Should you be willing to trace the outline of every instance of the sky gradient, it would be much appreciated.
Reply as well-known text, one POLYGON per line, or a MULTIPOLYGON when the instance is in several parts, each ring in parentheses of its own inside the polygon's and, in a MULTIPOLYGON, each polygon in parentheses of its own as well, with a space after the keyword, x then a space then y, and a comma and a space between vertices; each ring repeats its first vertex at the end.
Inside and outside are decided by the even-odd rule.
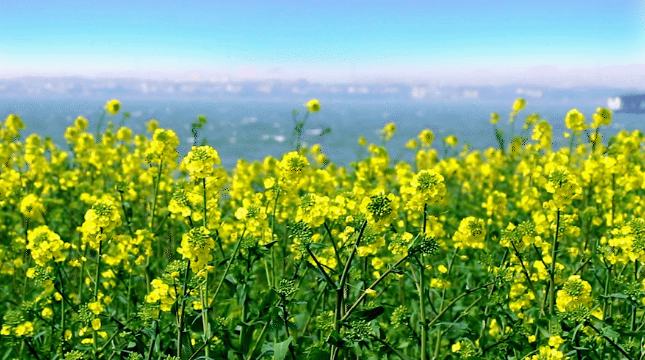
POLYGON ((53 76, 68 75, 96 76, 158 77, 170 79, 305 79, 316 81, 436 80, 446 82, 536 80, 545 72, 556 73, 564 82, 611 72, 616 81, 626 80, 645 63, 644 18, 642 1, 552 0, 491 1, 463 0, 441 1, 284 1, 131 1, 113 0, 107 3, 90 1, 0 0, 0 77, 39 75, 53 76))

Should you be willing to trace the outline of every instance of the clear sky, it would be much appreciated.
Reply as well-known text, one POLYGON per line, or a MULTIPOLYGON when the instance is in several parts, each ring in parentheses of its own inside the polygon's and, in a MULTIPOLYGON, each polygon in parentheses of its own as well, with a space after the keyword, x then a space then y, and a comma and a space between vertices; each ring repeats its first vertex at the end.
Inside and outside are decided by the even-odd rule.
POLYGON ((290 79, 303 78, 316 81, 430 80, 506 79, 539 77, 542 70, 577 75, 608 70, 627 76, 634 68, 625 66, 645 64, 645 20, 642 0, 443 0, 412 1, 350 0, 338 1, 274 0, 252 1, 239 0, 215 1, 112 0, 108 1, 32 0, 0 0, 0 76, 49 75, 120 76, 177 78, 290 79))

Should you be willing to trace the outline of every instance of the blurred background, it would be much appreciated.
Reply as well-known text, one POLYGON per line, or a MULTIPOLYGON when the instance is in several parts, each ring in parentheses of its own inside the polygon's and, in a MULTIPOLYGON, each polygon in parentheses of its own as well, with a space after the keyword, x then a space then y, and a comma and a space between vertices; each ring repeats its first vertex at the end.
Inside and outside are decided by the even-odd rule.
POLYGON ((359 156, 358 135, 378 141, 380 127, 394 120, 399 128, 392 142, 393 155, 404 157, 403 143, 424 128, 431 128, 439 138, 452 133, 464 144, 479 148, 495 145, 493 130, 487 119, 494 110, 505 118, 515 97, 524 97, 529 102, 520 119, 534 111, 553 123, 556 140, 561 138, 564 114, 574 106, 590 117, 596 107, 611 104, 617 111, 609 133, 624 129, 644 129, 645 98, 626 96, 645 94, 645 14, 642 1, 551 1, 374 1, 130 1, 115 0, 108 3, 80 1, 32 1, 0 0, 0 117, 17 112, 28 126, 26 133, 37 132, 63 144, 63 131, 80 114, 97 123, 106 99, 119 98, 128 117, 111 119, 143 132, 150 117, 177 131, 186 147, 192 142, 190 124, 201 114, 209 120, 201 135, 219 150, 225 164, 232 165, 238 158, 259 159, 268 154, 277 155, 292 148, 293 109, 304 111, 303 105, 309 98, 320 98, 322 109, 308 119, 305 136, 307 143, 320 143, 333 161, 346 163, 359 156), (320 136, 329 127, 330 134, 320 136))

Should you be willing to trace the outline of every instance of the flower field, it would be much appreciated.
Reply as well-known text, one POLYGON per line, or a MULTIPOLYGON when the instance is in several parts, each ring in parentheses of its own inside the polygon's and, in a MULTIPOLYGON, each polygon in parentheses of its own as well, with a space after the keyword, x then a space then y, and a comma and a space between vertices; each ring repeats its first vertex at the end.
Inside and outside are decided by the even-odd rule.
POLYGON ((586 116, 574 108, 565 117, 567 147, 552 149, 553 126, 539 115, 527 113, 524 99, 515 100, 508 117, 492 113, 490 137, 495 137, 499 146, 483 150, 470 149, 452 135, 439 139, 427 128, 402 149, 388 149, 388 141, 396 135, 396 124, 386 124, 377 144, 358 139, 363 156, 348 166, 334 165, 319 144, 309 144, 303 130, 323 105, 315 99, 308 102, 295 123, 292 151, 254 163, 240 159, 232 169, 223 168, 216 146, 199 136, 206 119, 201 117, 192 125, 194 137, 191 151, 180 154, 178 136, 151 119, 144 134, 136 134, 124 124, 120 101, 109 100, 100 119, 77 118, 65 131, 66 145, 36 134, 25 136, 21 117, 11 114, 0 125, 0 359, 636 359, 645 359, 645 213, 644 136, 639 129, 622 130, 612 137, 605 135, 612 121, 612 111, 602 108, 586 116), (408 151, 413 161, 394 161, 389 152, 408 151))

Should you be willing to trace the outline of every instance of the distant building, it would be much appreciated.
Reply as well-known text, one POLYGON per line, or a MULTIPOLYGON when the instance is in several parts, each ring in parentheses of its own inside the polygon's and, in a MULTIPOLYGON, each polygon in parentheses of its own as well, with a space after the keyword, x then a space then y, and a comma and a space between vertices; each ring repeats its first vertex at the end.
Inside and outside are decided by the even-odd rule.
POLYGON ((608 98, 607 104, 609 108, 617 112, 632 113, 645 113, 645 94, 636 95, 634 94, 632 95, 625 95, 614 97, 608 98))

